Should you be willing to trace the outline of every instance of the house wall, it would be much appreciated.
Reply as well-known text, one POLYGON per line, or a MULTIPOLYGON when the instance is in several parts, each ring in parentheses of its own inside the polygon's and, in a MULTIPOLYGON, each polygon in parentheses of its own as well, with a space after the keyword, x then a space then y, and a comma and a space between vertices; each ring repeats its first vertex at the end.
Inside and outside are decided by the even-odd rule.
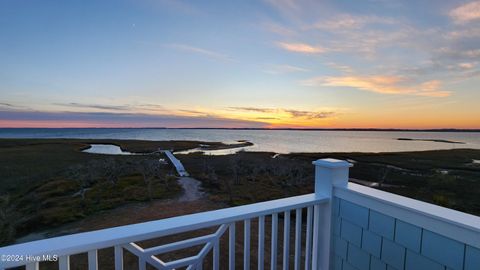
POLYGON ((332 268, 336 270, 370 269, 423 270, 449 269, 462 270, 480 270, 480 249, 459 241, 402 220, 360 205, 334 196, 332 208, 332 229, 333 233, 332 246, 332 268))

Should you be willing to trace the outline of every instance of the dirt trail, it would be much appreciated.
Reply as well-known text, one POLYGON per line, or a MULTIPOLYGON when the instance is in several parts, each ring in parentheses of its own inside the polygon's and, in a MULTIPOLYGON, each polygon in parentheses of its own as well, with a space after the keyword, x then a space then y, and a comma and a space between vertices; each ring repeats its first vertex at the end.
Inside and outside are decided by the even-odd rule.
POLYGON ((193 178, 189 177, 180 177, 178 181, 182 187, 184 191, 184 192, 177 200, 180 202, 189 201, 193 201, 198 200, 204 197, 205 193, 201 191, 200 192, 200 188, 201 182, 193 178))

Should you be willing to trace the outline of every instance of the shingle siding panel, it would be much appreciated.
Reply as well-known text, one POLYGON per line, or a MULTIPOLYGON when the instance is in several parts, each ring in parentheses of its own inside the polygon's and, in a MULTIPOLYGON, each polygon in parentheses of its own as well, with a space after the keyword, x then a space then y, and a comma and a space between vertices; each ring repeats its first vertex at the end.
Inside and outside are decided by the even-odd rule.
POLYGON ((369 209, 347 201, 341 199, 340 204, 340 216, 344 219, 349 221, 354 224, 355 224, 364 228, 367 228, 368 224, 369 209))
POLYGON ((395 242, 396 242, 409 249, 418 253, 420 253, 420 249, 422 233, 422 229, 421 228, 397 219, 396 221, 395 238, 395 242))
POLYGON ((424 230, 423 232, 421 254, 433 260, 453 269, 458 270, 463 270, 463 265, 465 245, 457 241, 427 230, 424 230))
POLYGON ((480 268, 480 249, 479 249, 469 246, 466 247, 465 262, 465 270, 479 270, 480 268))
POLYGON ((341 227, 341 238, 347 240, 347 241, 356 245, 359 247, 361 246, 362 228, 349 222, 345 220, 342 220, 341 227))
POLYGON ((372 210, 370 212, 369 226, 369 230, 389 239, 392 240, 394 239, 395 223, 395 218, 380 213, 372 210))
POLYGON ((360 270, 369 270, 370 264, 370 255, 356 246, 350 244, 348 248, 348 256, 347 261, 352 265, 353 265, 360 270))
POLYGON ((383 238, 382 246, 381 259, 381 260, 394 267, 398 269, 404 269, 405 253, 405 248, 387 239, 383 238))
POLYGON ((348 242, 344 240, 337 237, 335 237, 334 240, 334 249, 335 255, 336 255, 344 259, 346 259, 347 255, 347 250, 348 242))
POLYGON ((349 262, 344 261, 343 264, 343 265, 342 269, 345 270, 360 270, 356 268, 348 263, 349 262))
POLYGON ((370 270, 386 270, 386 264, 381 261, 377 258, 373 256, 371 256, 371 259, 370 270))
POLYGON ((333 220, 333 234, 336 236, 340 236, 341 222, 341 218, 337 217, 334 217, 333 220))
POLYGON ((382 238, 379 236, 369 231, 365 230, 363 231, 362 240, 362 249, 373 255, 380 258, 381 252, 382 238))
POLYGON ((444 270, 444 266, 425 257, 419 254, 409 250, 407 250, 405 268, 405 270, 427 270, 425 269, 432 270, 444 270))
POLYGON ((340 257, 336 256, 334 258, 334 270, 342 270, 342 259, 340 257))
POLYGON ((332 215, 335 217, 339 215, 340 209, 340 199, 339 199, 335 197, 334 198, 332 204, 332 215))

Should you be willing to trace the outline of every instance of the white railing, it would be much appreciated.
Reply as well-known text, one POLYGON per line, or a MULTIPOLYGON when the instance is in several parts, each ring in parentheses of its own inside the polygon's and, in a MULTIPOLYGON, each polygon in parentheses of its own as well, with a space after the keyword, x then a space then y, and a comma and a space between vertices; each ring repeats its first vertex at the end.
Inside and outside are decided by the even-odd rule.
POLYGON ((212 254, 211 265, 213 269, 241 269, 241 264, 245 270, 256 268, 262 270, 266 265, 275 270, 280 264, 283 269, 328 269, 330 257, 331 200, 333 184, 348 179, 348 163, 343 161, 329 160, 315 161, 316 169, 315 193, 241 206, 142 223, 24 243, 0 248, 1 255, 0 270, 24 265, 27 270, 38 270, 40 265, 50 260, 58 258, 58 269, 63 270, 70 269, 72 255, 87 254, 88 270, 98 270, 99 249, 113 248, 115 270, 131 269, 124 264, 125 250, 138 257, 138 269, 146 269, 148 264, 157 269, 202 269, 207 255, 212 254), (200 230, 213 227, 215 232, 184 240, 148 247, 143 246, 142 241, 200 230), (194 255, 168 261, 160 259, 159 255, 189 248, 200 247, 200 251, 194 255), (236 262, 236 245, 243 245, 243 263, 236 262), (258 266, 254 267, 251 262, 251 246, 256 246, 258 266), (251 243, 252 222, 257 223, 256 245, 251 243), (222 251, 220 240, 228 229, 228 246, 222 251), (238 223, 243 223, 243 242, 236 234, 236 228, 238 223), (227 261, 220 267, 220 258, 223 253, 227 261), (283 227, 283 236, 280 243, 278 233, 283 227), (265 240, 269 235, 270 245, 266 247, 265 240), (291 227, 294 227, 294 238, 291 237, 291 227), (283 218, 283 225, 279 222, 279 218, 283 218), (282 256, 280 261, 278 257, 279 252, 282 256), (293 212, 294 221, 291 217, 293 212))

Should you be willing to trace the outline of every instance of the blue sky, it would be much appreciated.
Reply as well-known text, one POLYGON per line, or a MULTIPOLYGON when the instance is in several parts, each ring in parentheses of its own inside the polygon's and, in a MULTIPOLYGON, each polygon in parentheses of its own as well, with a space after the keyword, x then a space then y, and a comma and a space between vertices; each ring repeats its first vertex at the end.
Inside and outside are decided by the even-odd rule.
POLYGON ((0 5, 0 126, 133 126, 207 127, 319 127, 480 128, 479 90, 480 66, 480 1, 319 1, 284 0, 278 1, 184 1, 162 0, 90 1, 25 1, 3 0, 0 5))

